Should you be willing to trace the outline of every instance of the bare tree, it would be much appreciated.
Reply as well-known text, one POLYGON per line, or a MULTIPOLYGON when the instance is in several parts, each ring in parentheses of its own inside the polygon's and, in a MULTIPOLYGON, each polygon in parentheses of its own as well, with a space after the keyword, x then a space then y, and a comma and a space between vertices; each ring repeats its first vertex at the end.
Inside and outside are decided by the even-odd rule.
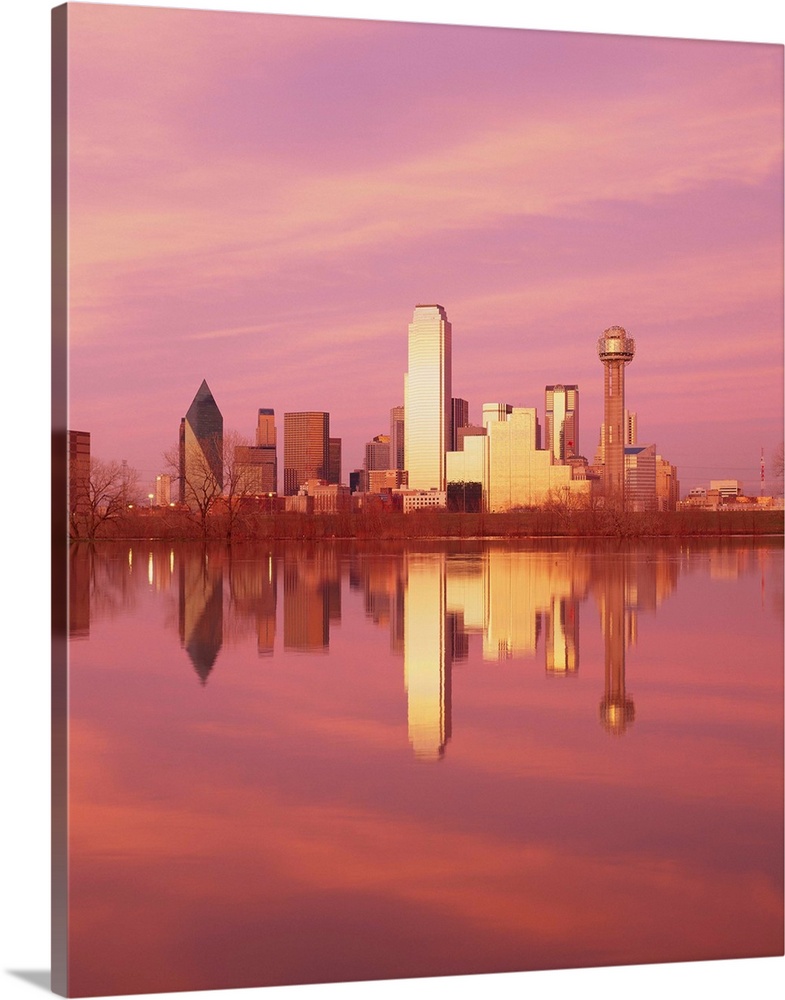
POLYGON ((254 496, 258 493, 258 469, 246 459, 251 443, 235 431, 229 431, 224 434, 223 441, 224 496, 227 514, 226 533, 227 540, 231 540, 245 499, 254 496))
POLYGON ((225 514, 222 523, 226 530, 226 536, 229 541, 235 530, 243 499, 255 495, 257 477, 252 464, 242 460, 242 450, 251 444, 234 431, 227 431, 217 438, 192 444, 183 455, 178 445, 164 454, 164 461, 179 483, 180 499, 198 520, 203 538, 208 536, 210 524, 208 519, 211 512, 225 514))
POLYGON ((220 497, 223 489, 222 474, 223 459, 221 437, 216 437, 205 441, 189 444, 183 451, 179 445, 168 450, 163 456, 166 467, 170 469, 179 487, 179 498, 198 521, 204 538, 208 535, 208 514, 220 497))
POLYGON ((103 525, 108 521, 116 518, 141 500, 137 471, 123 462, 109 461, 93 458, 90 463, 90 470, 86 488, 81 493, 78 501, 70 512, 69 522, 71 538, 95 538, 103 525))

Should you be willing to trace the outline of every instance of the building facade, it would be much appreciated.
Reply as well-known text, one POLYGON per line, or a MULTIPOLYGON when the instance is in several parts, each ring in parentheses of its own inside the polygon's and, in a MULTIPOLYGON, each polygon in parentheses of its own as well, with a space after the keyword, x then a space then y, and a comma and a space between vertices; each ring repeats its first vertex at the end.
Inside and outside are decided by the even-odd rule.
POLYGON ((160 474, 156 476, 155 493, 155 506, 162 507, 168 507, 171 502, 171 483, 172 477, 168 474, 160 474))
POLYGON ((445 455, 451 444, 451 387, 452 329, 444 308, 437 304, 416 306, 409 328, 408 349, 408 368, 405 378, 405 466, 408 471, 410 488, 421 490, 445 490, 445 455))
POLYGON ((578 427, 579 414, 578 410, 579 396, 578 385, 556 385, 545 386, 545 439, 542 446, 549 450, 556 461, 564 461, 573 456, 580 454, 578 438, 578 427))
POLYGON ((657 506, 659 511, 676 511, 680 496, 680 490, 677 468, 657 454, 656 459, 656 484, 657 506))
POLYGON ((337 485, 341 483, 342 461, 342 438, 330 437, 328 443, 329 458, 327 482, 332 485, 337 485))
POLYGON ((631 445, 624 448, 625 474, 625 503, 629 510, 641 512, 650 512, 658 509, 656 482, 656 445, 631 445))
POLYGON ((315 479, 328 480, 329 470, 329 412, 308 411, 310 412, 284 413, 284 495, 291 496, 297 494, 300 486, 308 480, 315 479))
POLYGON ((390 414, 390 468, 399 469, 405 469, 405 411, 403 406, 396 406, 391 409, 390 414))
POLYGON ((469 405, 467 400, 453 397, 451 401, 451 433, 449 450, 453 451, 458 449, 458 430, 469 425, 469 405))
POLYGON ((519 508, 539 506, 555 498, 564 498, 566 494, 588 497, 592 483, 586 478, 577 479, 569 463, 556 463, 549 449, 539 449, 539 426, 535 408, 509 407, 502 404, 485 404, 483 408, 486 434, 464 436, 462 450, 447 454, 447 478, 450 483, 482 483, 483 509, 494 512, 501 512, 519 508))
POLYGON ((90 484, 91 440, 89 432, 68 430, 68 485, 69 489, 68 498, 69 514, 74 515, 82 515, 88 512, 90 504, 90 484))
POLYGON ((200 506, 211 498, 221 494, 223 487, 223 418, 207 383, 204 379, 185 416, 181 419, 179 446, 179 500, 191 507, 200 506))

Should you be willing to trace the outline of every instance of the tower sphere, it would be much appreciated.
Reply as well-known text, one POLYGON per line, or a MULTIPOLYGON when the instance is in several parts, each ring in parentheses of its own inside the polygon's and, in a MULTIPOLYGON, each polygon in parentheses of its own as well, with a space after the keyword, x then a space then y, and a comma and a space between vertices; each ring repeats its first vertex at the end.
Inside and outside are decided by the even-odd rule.
POLYGON ((615 325, 605 329, 602 337, 598 341, 598 353, 601 361, 620 361, 626 364, 632 361, 635 351, 635 340, 627 336, 626 330, 622 327, 615 325))

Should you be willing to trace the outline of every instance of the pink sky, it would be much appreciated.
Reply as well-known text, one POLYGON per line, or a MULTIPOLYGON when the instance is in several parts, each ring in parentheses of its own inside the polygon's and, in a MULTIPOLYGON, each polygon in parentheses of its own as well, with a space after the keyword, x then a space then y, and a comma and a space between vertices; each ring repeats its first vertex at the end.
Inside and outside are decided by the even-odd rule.
POLYGON ((329 410, 332 435, 343 438, 343 478, 362 463, 364 442, 389 429, 389 408, 402 403, 408 321, 417 302, 441 302, 453 323, 453 393, 467 399, 475 423, 485 400, 544 409, 544 385, 577 382, 581 392, 580 450, 592 459, 602 418, 602 372, 595 341, 610 324, 622 324, 637 341, 637 356, 627 372, 627 406, 638 413, 639 438, 678 466, 683 491, 714 478, 738 477, 757 494, 761 446, 768 460, 783 436, 782 235, 782 46, 766 44, 688 41, 80 4, 70 6, 70 427, 90 431, 95 456, 129 460, 147 488, 176 439, 180 420, 205 377, 230 429, 252 436, 259 406, 275 408, 282 456, 284 411, 329 410))

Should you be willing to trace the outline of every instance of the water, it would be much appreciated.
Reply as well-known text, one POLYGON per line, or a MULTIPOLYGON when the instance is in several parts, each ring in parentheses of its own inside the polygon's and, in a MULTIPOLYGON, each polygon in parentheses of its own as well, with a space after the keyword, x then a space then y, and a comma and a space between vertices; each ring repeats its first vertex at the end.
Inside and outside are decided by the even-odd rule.
POLYGON ((95 995, 771 955, 782 952, 782 699, 783 553, 781 540, 639 546, 563 544, 295 545, 232 548, 114 542, 72 549, 70 604, 70 976, 74 995, 95 995))

